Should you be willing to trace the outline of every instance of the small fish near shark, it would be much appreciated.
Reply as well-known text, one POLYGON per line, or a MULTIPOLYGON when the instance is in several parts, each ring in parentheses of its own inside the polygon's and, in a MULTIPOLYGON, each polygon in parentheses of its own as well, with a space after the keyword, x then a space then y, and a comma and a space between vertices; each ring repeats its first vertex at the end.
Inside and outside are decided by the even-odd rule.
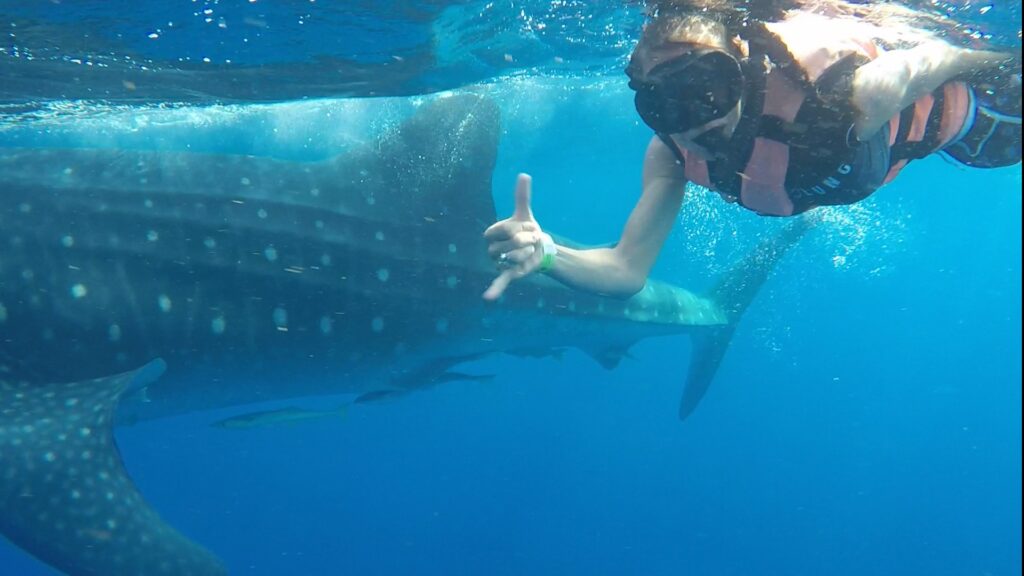
MULTIPOLYGON (((224 429, 249 429, 283 425, 289 425, 332 418, 342 418, 348 415, 349 405, 342 405, 333 409, 321 410, 290 406, 282 408, 249 412, 228 417, 214 422, 211 426, 224 429)), ((457 381, 487 382, 493 380, 494 374, 473 375, 454 372, 446 372, 433 380, 433 384, 457 381)), ((388 390, 382 390, 362 394, 353 400, 353 404, 358 404, 394 398, 402 394, 388 390)))
POLYGON ((288 407, 270 410, 251 412, 222 419, 215 422, 210 426, 225 429, 248 429, 284 425, 289 425, 316 420, 331 418, 344 418, 348 412, 348 405, 343 405, 333 410, 316 410, 293 407, 288 407))
MULTIPOLYGON (((699 403, 722 359, 736 324, 775 264, 809 227, 799 219, 757 248, 722 279, 710 299, 654 280, 632 298, 621 300, 574 292, 544 276, 517 282, 497 304, 479 297, 494 275, 481 232, 496 219, 491 183, 500 130, 500 110, 485 96, 461 94, 427 101, 405 122, 363 147, 326 161, 302 163, 247 156, 103 149, 0 149, 0 533, 57 570, 73 575, 217 575, 227 571, 215 556, 165 523, 134 487, 122 464, 111 426, 190 412, 317 395, 356 394, 369 401, 444 383, 454 366, 498 352, 534 356, 579 347, 610 369, 641 338, 692 333, 694 349, 679 414, 685 419, 699 403)), ((293 417, 295 413, 253 415, 255 423, 293 417)))

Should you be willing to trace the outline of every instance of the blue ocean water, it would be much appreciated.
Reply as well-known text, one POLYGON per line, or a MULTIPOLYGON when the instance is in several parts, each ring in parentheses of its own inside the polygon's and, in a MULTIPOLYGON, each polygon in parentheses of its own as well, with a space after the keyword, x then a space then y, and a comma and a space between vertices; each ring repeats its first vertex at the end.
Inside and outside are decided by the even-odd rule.
MULTIPOLYGON (((489 383, 452 383, 396 401, 350 409, 344 418, 238 432, 208 426, 224 414, 194 414, 117 429, 117 440, 129 471, 145 496, 171 523, 221 556, 234 574, 599 575, 1012 575, 1021 573, 1021 166, 991 171, 967 170, 932 157, 916 164, 860 206, 832 209, 782 262, 744 318, 708 397, 685 424, 675 418, 681 384, 691 353, 686 336, 645 341, 613 372, 573 350, 560 359, 490 358, 473 363, 471 370, 497 376, 489 383)), ((515 174, 524 170, 534 175, 534 211, 545 228, 588 243, 614 240, 638 194, 639 168, 648 133, 632 112, 629 92, 618 77, 551 78, 518 73, 482 88, 500 103, 505 125, 493 187, 499 214, 510 214, 515 174)), ((2 144, 51 146, 55 141, 248 152, 317 158, 341 151, 363 128, 324 123, 325 109, 351 119, 360 105, 345 101, 269 105, 259 108, 106 110, 83 123, 60 112, 50 131, 14 126, 0 132, 2 144)), ((762 218, 693 190, 654 273, 659 279, 706 289, 727 266, 781 222, 762 218)), ((0 573, 30 576, 55 572, 0 540, 0 573)), ((310 399, 305 405, 322 408, 334 399, 310 399)))

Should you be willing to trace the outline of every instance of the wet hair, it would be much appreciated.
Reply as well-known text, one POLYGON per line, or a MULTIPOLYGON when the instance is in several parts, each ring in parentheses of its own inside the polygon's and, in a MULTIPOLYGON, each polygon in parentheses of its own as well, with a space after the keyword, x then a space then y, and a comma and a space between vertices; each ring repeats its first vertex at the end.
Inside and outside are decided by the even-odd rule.
POLYGON ((633 53, 628 70, 632 75, 643 76, 657 65, 679 55, 680 51, 692 46, 713 47, 737 56, 736 46, 732 46, 731 35, 725 20, 720 13, 707 11, 685 12, 674 7, 670 9, 659 9, 651 14, 649 22, 645 25, 639 41, 633 53))
POLYGON ((656 66, 673 58, 693 47, 714 48, 724 52, 742 61, 741 40, 757 40, 774 60, 789 62, 793 60, 787 49, 765 28, 764 23, 782 20, 788 10, 798 7, 801 0, 652 0, 648 5, 648 20, 630 60, 627 73, 632 78, 642 78, 656 66))
POLYGON ((997 46, 980 46, 971 36, 972 28, 958 24, 946 14, 890 2, 866 2, 862 0, 646 0, 647 12, 652 22, 662 17, 674 18, 686 14, 704 14, 720 20, 731 30, 738 30, 755 23, 765 23, 783 20, 789 12, 813 13, 829 17, 844 18, 877 26, 888 49, 903 48, 917 45, 923 41, 943 39, 951 43, 968 47, 993 49, 997 46))
POLYGON ((736 40, 754 25, 782 19, 786 9, 795 6, 795 0, 651 0, 647 6, 648 19, 632 57, 629 70, 633 75, 643 75, 659 63, 677 55, 684 46, 694 45, 719 49, 737 58, 743 58, 736 40))
POLYGON ((744 20, 755 20, 764 22, 781 20, 788 10, 797 9, 814 0, 651 0, 648 4, 648 14, 654 18, 665 15, 670 16, 682 14, 704 13, 717 15, 718 18, 737 24, 744 20))

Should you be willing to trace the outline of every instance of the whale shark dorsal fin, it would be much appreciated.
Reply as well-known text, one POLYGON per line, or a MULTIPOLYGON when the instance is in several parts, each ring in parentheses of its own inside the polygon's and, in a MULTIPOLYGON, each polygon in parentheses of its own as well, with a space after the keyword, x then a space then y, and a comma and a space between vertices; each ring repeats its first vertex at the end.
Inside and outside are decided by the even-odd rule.
POLYGON ((164 371, 164 361, 156 360, 135 371, 86 381, 40 385, 0 381, 0 460, 3 464, 0 480, 0 532, 18 546, 69 575, 190 574, 198 576, 218 576, 227 573, 218 559, 164 522, 134 486, 123 465, 112 432, 114 413, 120 396, 129 389, 147 385, 164 371))
POLYGON ((500 129, 500 110, 493 100, 483 95, 464 93, 434 99, 420 106, 414 115, 360 149, 353 150, 331 161, 338 176, 334 187, 337 194, 345 199, 361 197, 362 201, 349 207, 364 217, 377 217, 384 221, 435 224, 447 234, 462 232, 479 237, 485 227, 497 220, 493 199, 491 178, 496 161, 500 129))

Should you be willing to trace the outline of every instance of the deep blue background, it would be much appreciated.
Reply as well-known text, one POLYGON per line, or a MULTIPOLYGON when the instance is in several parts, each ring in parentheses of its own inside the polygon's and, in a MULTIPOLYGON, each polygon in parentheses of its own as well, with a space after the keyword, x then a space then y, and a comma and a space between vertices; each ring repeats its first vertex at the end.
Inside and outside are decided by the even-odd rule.
MULTIPOLYGON (((469 368, 498 375, 491 383, 454 383, 395 402, 353 408, 345 418, 235 433, 207 426, 223 414, 199 414, 117 430, 124 459, 141 490, 171 523, 224 558, 233 574, 481 575, 870 575, 1011 576, 1021 572, 1021 168, 971 172, 932 157, 909 167, 897 181, 857 207, 834 209, 785 259, 743 320, 713 388, 691 420, 680 424, 675 412, 691 346, 685 337, 642 342, 618 370, 609 373, 578 352, 559 360, 487 359, 469 368)), ((500 214, 509 214, 516 171, 534 174, 534 209, 543 227, 585 242, 614 241, 638 194, 640 163, 649 133, 638 124, 622 80, 537 82, 516 77, 488 90, 500 101, 507 121, 493 187, 500 214)), ((299 110, 223 118, 177 126, 141 121, 106 132, 92 124, 83 132, 96 143, 253 152, 292 157, 319 157, 342 150, 371 128, 351 125, 343 136, 315 104, 299 110)), ((730 262, 778 225, 696 191, 691 196, 655 270, 658 278, 705 289, 730 262)), ((5 127, 0 145, 49 145, 60 139, 81 145, 73 133, 5 127)), ((54 573, 0 539, 0 574, 34 576, 54 573)), ((310 399, 304 406, 328 408, 339 399, 310 399)))

